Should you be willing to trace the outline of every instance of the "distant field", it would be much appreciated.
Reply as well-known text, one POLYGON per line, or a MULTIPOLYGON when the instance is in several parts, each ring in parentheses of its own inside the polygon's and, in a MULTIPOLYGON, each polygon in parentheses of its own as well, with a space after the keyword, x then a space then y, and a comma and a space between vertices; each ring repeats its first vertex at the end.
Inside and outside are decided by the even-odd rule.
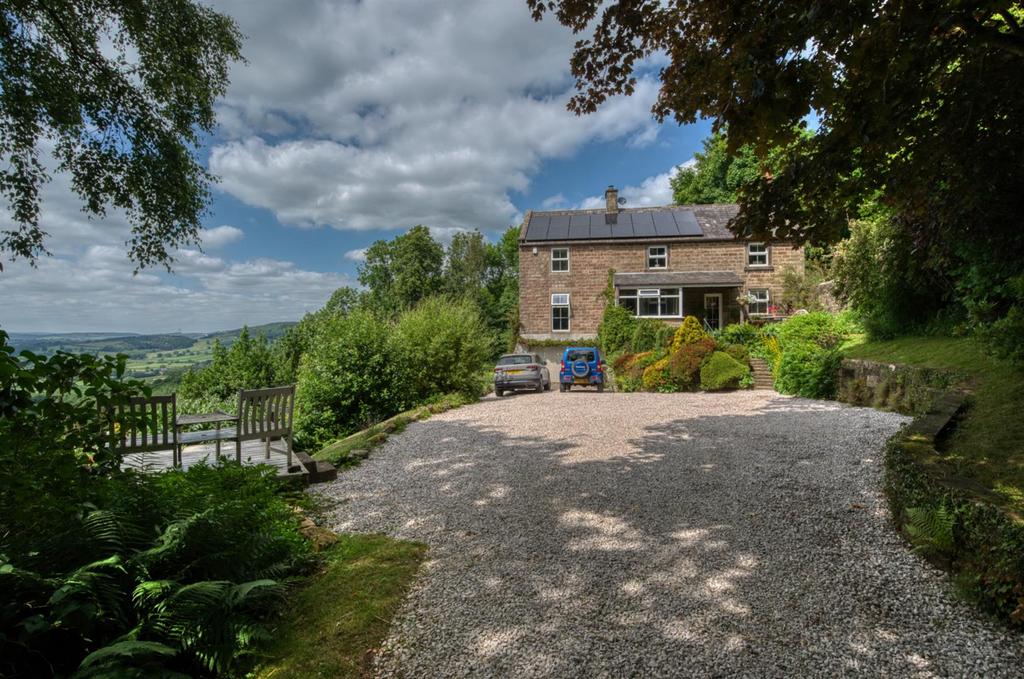
MULTIPOLYGON (((60 351, 106 355, 122 353, 128 356, 128 372, 131 377, 144 380, 151 385, 156 393, 168 393, 176 389, 182 374, 192 367, 200 367, 211 362, 214 341, 218 341, 228 347, 241 333, 241 328, 206 334, 191 334, 177 333, 142 335, 90 333, 45 334, 39 333, 11 333, 11 341, 17 352, 25 350, 48 355, 60 351)), ((278 322, 248 328, 253 337, 262 334, 270 341, 274 341, 285 333, 294 323, 290 322, 278 322)))

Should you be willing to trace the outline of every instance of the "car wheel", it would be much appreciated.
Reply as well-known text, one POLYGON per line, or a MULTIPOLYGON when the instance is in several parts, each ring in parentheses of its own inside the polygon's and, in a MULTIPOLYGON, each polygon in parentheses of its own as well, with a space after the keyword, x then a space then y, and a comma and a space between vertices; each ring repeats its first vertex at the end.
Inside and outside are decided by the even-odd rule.
POLYGON ((559 391, 565 393, 563 392, 567 391, 566 386, 564 383, 560 383, 559 386, 559 391))
POLYGON ((551 384, 549 379, 548 381, 544 383, 544 390, 546 391, 550 391, 551 387, 551 384))
POLYGON ((501 389, 497 389, 496 387, 495 391, 495 395, 500 398, 504 395, 504 391, 501 389))
POLYGON ((597 390, 600 394, 601 393, 604 391, 604 386, 606 386, 602 383, 598 383, 597 386, 597 390))
POLYGON ((534 390, 538 393, 542 392, 544 390, 543 379, 539 380, 534 390))

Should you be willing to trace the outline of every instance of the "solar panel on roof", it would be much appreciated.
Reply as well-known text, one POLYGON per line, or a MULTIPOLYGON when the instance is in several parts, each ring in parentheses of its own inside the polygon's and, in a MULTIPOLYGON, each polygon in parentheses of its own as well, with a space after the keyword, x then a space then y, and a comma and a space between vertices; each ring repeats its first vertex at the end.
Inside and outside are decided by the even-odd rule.
POLYGON ((548 236, 548 226, 550 219, 547 215, 532 215, 529 224, 526 236, 527 240, 545 240, 548 236))
POLYGON ((690 210, 673 210, 671 214, 674 218, 679 229, 679 235, 684 236, 703 236, 703 231, 697 221, 695 214, 690 210))
POLYGON ((632 213, 634 234, 638 237, 652 237, 658 235, 655 230, 653 221, 649 213, 632 213))
POLYGON ((553 229, 562 232, 566 230, 570 222, 570 215, 564 214, 559 215, 552 215, 550 218, 550 223, 548 227, 549 232, 553 229))
POLYGON ((673 236, 678 236, 680 232, 675 221, 669 212, 660 211, 652 214, 654 225, 657 235, 666 237, 673 236))
POLYGON ((628 238, 633 237, 633 221, 630 213, 619 213, 616 223, 611 225, 611 237, 616 238, 628 238))
POLYGON ((569 225, 567 220, 561 220, 556 223, 553 218, 548 228, 547 237, 549 239, 565 239, 568 235, 569 225))
POLYGON ((590 237, 591 215, 587 214, 572 214, 568 230, 568 237, 574 239, 584 239, 590 237))
POLYGON ((593 215, 590 224, 590 238, 609 238, 613 237, 613 229, 617 225, 608 223, 604 215, 593 215))

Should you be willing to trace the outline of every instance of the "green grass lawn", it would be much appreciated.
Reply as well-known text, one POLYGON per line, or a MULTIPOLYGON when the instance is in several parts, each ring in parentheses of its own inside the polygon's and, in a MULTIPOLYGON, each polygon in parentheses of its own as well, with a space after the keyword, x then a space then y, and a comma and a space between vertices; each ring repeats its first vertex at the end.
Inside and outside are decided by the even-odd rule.
POLYGON ((329 677, 362 677, 368 675, 373 654, 387 635, 391 619, 408 592, 426 551, 425 545, 395 540, 381 535, 341 535, 338 543, 326 552, 326 563, 322 572, 294 594, 291 606, 280 626, 280 634, 269 649, 268 656, 275 659, 263 665, 255 675, 262 679, 329 677))
POLYGON ((904 337, 887 341, 853 340, 842 350, 847 357, 954 370, 965 376, 965 385, 973 392, 965 417, 944 447, 943 462, 954 467, 959 474, 977 480, 1006 499, 1008 506, 1018 511, 1024 511, 1024 384, 1024 371, 988 356, 977 342, 970 338, 904 337))

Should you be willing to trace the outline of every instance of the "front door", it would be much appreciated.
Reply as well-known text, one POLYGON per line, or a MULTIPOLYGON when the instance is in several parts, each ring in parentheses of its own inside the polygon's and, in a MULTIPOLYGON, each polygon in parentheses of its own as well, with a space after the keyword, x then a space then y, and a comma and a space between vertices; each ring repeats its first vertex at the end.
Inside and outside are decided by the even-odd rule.
POLYGON ((704 295, 704 320, 707 325, 716 330, 721 329, 722 325, 722 301, 723 297, 721 293, 709 293, 704 295))

